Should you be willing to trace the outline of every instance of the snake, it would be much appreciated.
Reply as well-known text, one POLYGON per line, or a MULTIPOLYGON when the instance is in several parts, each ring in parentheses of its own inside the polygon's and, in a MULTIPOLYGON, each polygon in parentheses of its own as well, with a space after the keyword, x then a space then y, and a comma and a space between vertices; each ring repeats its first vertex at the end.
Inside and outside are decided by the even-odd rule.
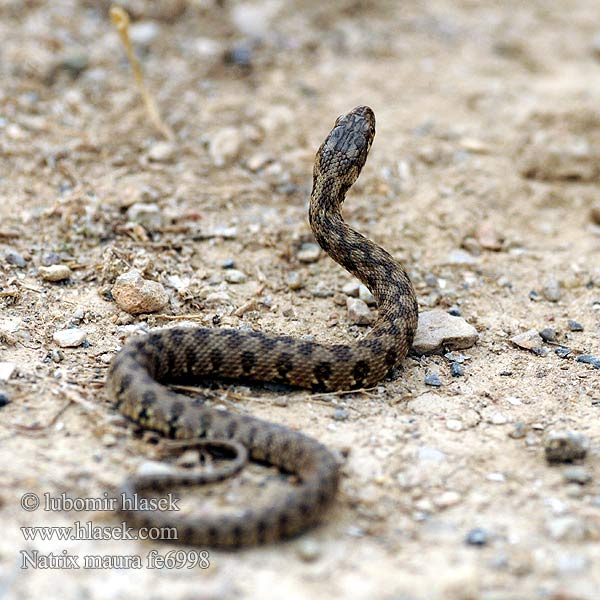
POLYGON ((341 466, 336 454, 317 440, 298 431, 244 414, 209 406, 204 396, 192 398, 176 392, 166 384, 182 384, 215 378, 280 383, 316 391, 352 390, 376 385, 405 358, 413 342, 419 316, 415 292, 406 270, 391 254, 349 226, 340 213, 347 193, 364 167, 375 133, 375 117, 371 107, 359 106, 337 118, 336 122, 315 156, 308 220, 315 240, 330 257, 368 287, 377 302, 378 314, 370 330, 357 342, 327 344, 286 335, 274 335, 260 331, 204 327, 177 327, 160 329, 128 339, 109 365, 106 386, 113 406, 132 421, 167 438, 234 455, 231 468, 204 473, 182 468, 168 473, 141 473, 129 476, 119 489, 121 500, 174 485, 191 485, 220 480, 241 468, 247 460, 274 466, 295 479, 281 496, 262 506, 251 505, 230 513, 216 510, 197 515, 155 510, 139 511, 129 509, 122 500, 118 508, 128 523, 138 527, 175 527, 178 542, 191 545, 228 548, 272 542, 295 536, 318 524, 335 499, 341 476, 341 466))

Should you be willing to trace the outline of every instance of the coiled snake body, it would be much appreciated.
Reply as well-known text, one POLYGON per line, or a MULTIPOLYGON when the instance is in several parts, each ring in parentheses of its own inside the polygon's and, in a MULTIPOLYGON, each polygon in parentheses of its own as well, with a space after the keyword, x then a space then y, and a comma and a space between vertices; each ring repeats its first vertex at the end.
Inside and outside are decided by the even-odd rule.
MULTIPOLYGON (((163 512, 122 511, 128 520, 137 526, 176 527, 179 542, 202 545, 232 547, 275 540, 291 536, 316 523, 337 492, 339 467, 333 454, 316 440, 282 426, 235 413, 210 408, 165 388, 162 383, 187 382, 203 377, 216 377, 285 383, 309 389, 336 390, 372 386, 405 357, 412 343, 417 323, 417 305, 414 291, 407 273, 390 254, 351 228, 343 221, 340 211, 347 191, 356 180, 364 164, 375 133, 375 118, 371 108, 360 106, 338 119, 316 155, 309 215, 310 224, 317 242, 333 259, 358 278, 372 291, 378 303, 379 315, 370 332, 357 343, 328 345, 294 338, 232 329, 180 328, 162 330, 128 341, 109 367, 107 387, 115 407, 142 426, 173 438, 198 440, 235 449, 238 455, 248 453, 250 459, 268 463, 296 476, 299 482, 275 505, 244 510, 241 514, 189 517, 163 512)), ((201 474, 194 476, 134 476, 128 479, 121 491, 127 495, 150 488, 158 489, 173 483, 202 483, 211 479, 201 474)), ((213 479, 225 478, 225 474, 217 474, 213 479)))

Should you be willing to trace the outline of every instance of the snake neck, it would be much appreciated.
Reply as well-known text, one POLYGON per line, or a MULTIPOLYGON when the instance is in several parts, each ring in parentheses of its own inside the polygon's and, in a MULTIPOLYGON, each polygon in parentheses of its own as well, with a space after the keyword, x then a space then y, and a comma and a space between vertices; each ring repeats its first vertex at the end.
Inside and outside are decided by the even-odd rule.
MULTIPOLYGON (((343 219, 339 209, 341 202, 331 200, 324 203, 322 198, 317 202, 312 199, 309 211, 309 220, 314 236, 318 243, 334 260, 368 287, 375 297, 379 310, 379 316, 368 338, 386 331, 389 327, 396 329, 402 321, 409 323, 409 331, 416 323, 418 310, 411 281, 404 268, 385 250, 346 224, 343 219)), ((412 334, 407 330, 408 336, 412 344, 412 334)))

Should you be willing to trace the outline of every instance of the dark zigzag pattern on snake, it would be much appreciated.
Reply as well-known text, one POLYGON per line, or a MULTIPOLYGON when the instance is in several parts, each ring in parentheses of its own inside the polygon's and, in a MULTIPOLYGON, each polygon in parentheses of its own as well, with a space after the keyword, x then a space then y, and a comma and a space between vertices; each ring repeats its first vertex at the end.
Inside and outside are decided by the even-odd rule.
MULTIPOLYGON (((338 119, 317 153, 314 164, 309 220, 315 238, 322 248, 337 262, 363 282, 375 296, 379 311, 377 319, 369 333, 357 343, 328 345, 294 338, 232 329, 188 328, 167 329, 129 340, 110 366, 106 385, 114 406, 143 427, 173 438, 185 440, 223 441, 245 447, 251 460, 268 463, 296 476, 299 483, 274 504, 263 507, 249 507, 239 514, 184 516, 162 512, 124 512, 128 521, 137 526, 177 527, 180 543, 229 547, 273 541, 294 535, 317 523, 336 494, 339 477, 339 466, 333 454, 323 445, 312 438, 279 425, 239 414, 207 407, 167 388, 163 384, 217 377, 282 383, 317 390, 342 390, 370 386, 378 382, 405 357, 412 343, 417 324, 418 311, 414 290, 405 270, 389 253, 348 226, 343 220, 340 212, 346 193, 358 177, 367 157, 375 132, 375 117, 370 107, 359 106, 338 119)), ((208 479, 200 477, 130 477, 122 487, 129 494, 174 483, 201 483, 208 479)))

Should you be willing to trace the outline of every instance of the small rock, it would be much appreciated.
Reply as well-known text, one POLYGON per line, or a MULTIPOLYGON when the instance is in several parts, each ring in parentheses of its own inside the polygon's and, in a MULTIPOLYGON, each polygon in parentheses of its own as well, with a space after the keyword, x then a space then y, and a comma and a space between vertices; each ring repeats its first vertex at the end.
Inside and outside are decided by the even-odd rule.
POLYGON ((155 39, 161 29, 155 21, 138 21, 130 25, 129 32, 130 37, 133 43, 139 45, 148 46, 155 39))
POLYGON ((585 536, 585 529, 580 520, 572 516, 563 516, 552 519, 546 523, 546 528, 551 538, 555 540, 568 541, 575 542, 583 540, 585 536))
POLYGON ((533 290, 531 290, 528 295, 529 299, 532 301, 537 302, 541 300, 542 299, 540 295, 537 291, 533 290))
POLYGON ((478 338, 477 330, 462 318, 451 315, 444 311, 435 309, 434 310, 422 312, 419 316, 418 326, 412 348, 419 354, 431 353, 445 347, 456 350, 468 348, 474 345, 478 338))
POLYGON ((469 253, 464 250, 460 249, 456 249, 451 251, 446 260, 445 264, 452 265, 472 265, 477 264, 478 260, 473 256, 469 253))
POLYGON ((319 543, 315 540, 311 538, 307 537, 299 541, 297 548, 297 553, 300 559, 306 562, 312 562, 318 559, 321 555, 321 547, 319 543))
POLYGON ((15 371, 17 366, 16 363, 10 362, 0 362, 0 381, 8 381, 15 371))
POLYGON ((117 440, 115 436, 111 433, 107 433, 102 436, 101 440, 102 444, 106 447, 111 447, 116 445, 117 444, 117 440))
POLYGON ((461 431, 464 429, 464 425, 462 421, 457 419, 446 419, 446 428, 451 431, 455 431, 456 432, 461 431))
POLYGON ((539 334, 543 341, 548 342, 554 342, 556 341, 557 333, 555 329, 551 328, 544 328, 543 330, 539 331, 539 334))
POLYGON ((584 331, 584 329, 582 325, 578 322, 574 320, 570 319, 568 321, 568 326, 571 332, 580 332, 584 331))
POLYGON ((304 243, 300 248, 297 254, 297 257, 300 262, 307 263, 312 263, 316 262, 319 258, 321 251, 320 247, 316 244, 312 243, 304 243))
POLYGON ((444 453, 436 448, 427 446, 421 446, 418 451, 417 457, 419 461, 425 461, 440 462, 445 461, 446 457, 444 453))
POLYGON ((13 265, 17 267, 22 268, 26 267, 27 262, 20 253, 14 250, 7 250, 5 253, 5 260, 8 264, 13 265))
POLYGON ((250 156, 246 162, 248 169, 254 172, 258 171, 263 167, 273 161, 269 155, 260 153, 250 156))
POLYGON ((39 267, 38 271, 41 278, 47 281, 55 282, 69 279, 71 277, 72 273, 71 269, 66 265, 53 265, 49 266, 43 266, 39 267))
POLYGON ((342 408, 337 408, 334 412, 332 418, 337 421, 343 421, 347 420, 350 415, 350 414, 349 410, 342 408))
POLYGON ((160 141, 153 143, 148 152, 148 157, 150 161, 157 162, 170 162, 174 157, 176 149, 174 144, 170 142, 164 141, 160 141))
POLYGON ((429 273, 425 275, 424 280, 427 286, 431 288, 437 288, 438 286, 438 277, 431 273, 429 273))
POLYGON ((344 285, 341 291, 346 295, 350 297, 358 297, 360 289, 360 282, 356 281, 352 281, 344 285))
POLYGON ((48 252, 42 256, 41 262, 43 266, 47 266, 56 265, 61 262, 61 258, 59 254, 52 252, 48 252))
POLYGON ((517 346, 537 353, 541 350, 543 350, 543 340, 535 329, 531 329, 527 331, 510 338, 510 341, 517 346))
POLYGON ((438 497, 434 499, 434 504, 439 508, 447 508, 457 504, 461 501, 461 496, 458 492, 454 491, 445 491, 438 497))
POLYGON ((225 52, 224 59, 226 63, 233 64, 247 69, 252 66, 252 49, 247 45, 236 45, 225 52))
POLYGON ((487 221, 482 223, 477 230, 477 240, 480 246, 485 249, 495 251, 501 250, 502 246, 502 240, 492 222, 487 221))
POLYGON ((214 134, 210 140, 208 151, 215 165, 220 167, 235 159, 239 154, 242 148, 243 140, 241 132, 237 129, 233 127, 225 127, 214 134))
POLYGON ((570 466, 572 467, 565 468, 563 472, 563 477, 566 482, 573 483, 577 483, 581 485, 584 485, 591 481, 592 477, 585 467, 581 466, 570 466))
POLYGON ((81 345, 85 340, 87 333, 85 330, 77 328, 72 328, 56 331, 53 335, 53 341, 61 347, 76 347, 81 345))
POLYGON ((10 403, 10 399, 8 395, 6 393, 2 392, 0 392, 0 408, 2 408, 8 404, 10 403))
POLYGON ((552 431, 545 436, 544 443, 544 447, 546 459, 549 463, 568 462, 585 458, 589 445, 589 439, 583 435, 573 431, 552 431))
POLYGON ((560 346, 555 349, 555 354, 561 358, 566 358, 571 354, 571 350, 568 347, 560 346))
POLYGON ((124 311, 130 314, 136 314, 156 312, 168 304, 169 297, 163 286, 160 283, 144 279, 137 270, 133 269, 117 277, 111 292, 118 306, 124 311))
POLYGON ((467 360, 469 359, 469 357, 461 353, 457 352, 449 352, 444 354, 444 357, 448 360, 452 362, 462 364, 467 360))
POLYGON ((375 298, 369 289, 364 285, 360 283, 359 290, 359 298, 364 301, 368 305, 374 305, 376 302, 375 298))
POLYGON ((301 289, 304 285, 300 273, 296 271, 291 271, 288 275, 286 281, 287 285, 290 290, 297 290, 301 289))
POLYGON ((575 361, 579 362, 592 365, 595 369, 600 369, 600 358, 592 355, 584 354, 577 357, 575 361))
POLYGON ((542 293, 546 300, 553 302, 558 302, 562 296, 562 292, 560 283, 554 278, 549 278, 544 284, 542 289, 542 293))
POLYGON ((520 439, 525 437, 526 433, 526 426, 524 422, 519 421, 514 424, 513 429, 509 432, 508 436, 514 439, 520 439))
POLYGON ((374 317, 366 303, 358 298, 347 298, 346 303, 348 314, 348 318, 351 323, 358 325, 369 325, 374 321, 374 317))
POLYGON ((487 544, 488 540, 488 535, 486 531, 480 528, 473 528, 467 535, 465 541, 467 545, 479 546, 483 546, 487 544))
POLYGON ((127 211, 127 216, 128 220, 137 223, 139 223, 148 229, 153 230, 160 228, 162 225, 162 214, 159 206, 154 203, 133 203, 127 211))
POLYGON ((234 284, 244 283, 247 279, 246 274, 239 270, 235 269, 227 269, 224 274, 224 278, 226 282, 234 284))
POLYGON ((224 291, 211 292, 213 293, 208 294, 205 300, 206 305, 212 307, 230 304, 231 300, 229 294, 224 291))
POLYGON ((330 297, 335 295, 335 291, 329 287, 327 283, 323 281, 319 281, 315 287, 311 292, 314 297, 325 298, 330 297))
POLYGON ((440 379, 438 374, 434 372, 430 372, 426 374, 425 379, 425 384, 430 386, 437 387, 441 387, 442 383, 440 379))
POLYGON ((502 413, 498 412, 494 413, 493 413, 490 419, 490 423, 494 425, 503 425, 507 423, 508 421, 508 417, 502 413))
POLYGON ((221 268, 226 269, 231 269, 235 267, 235 263, 234 259, 230 258, 224 260, 221 264, 221 268))
POLYGON ((451 373, 453 377, 459 377, 463 376, 464 372, 462 365, 456 362, 452 362, 450 366, 451 370, 451 373))

